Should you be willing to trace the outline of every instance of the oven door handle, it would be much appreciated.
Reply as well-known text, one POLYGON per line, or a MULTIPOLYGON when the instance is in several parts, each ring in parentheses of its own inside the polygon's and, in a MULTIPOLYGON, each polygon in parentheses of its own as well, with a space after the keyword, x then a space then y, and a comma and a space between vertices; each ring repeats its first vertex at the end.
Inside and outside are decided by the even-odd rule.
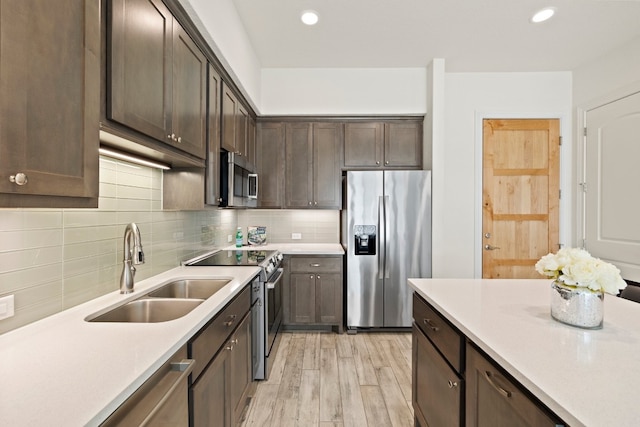
POLYGON ((267 282, 266 284, 266 288, 269 289, 274 289, 277 283, 282 279, 283 275, 283 268, 278 268, 276 271, 278 275, 278 276, 275 280, 267 282))

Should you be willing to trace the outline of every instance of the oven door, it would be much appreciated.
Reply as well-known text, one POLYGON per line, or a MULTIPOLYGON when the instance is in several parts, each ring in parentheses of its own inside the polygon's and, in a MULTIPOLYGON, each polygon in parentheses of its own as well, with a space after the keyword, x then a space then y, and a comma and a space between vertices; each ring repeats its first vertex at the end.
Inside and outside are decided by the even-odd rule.
POLYGON ((282 322, 282 294, 281 281, 283 277, 283 268, 278 268, 266 284, 266 291, 267 311, 266 309, 268 333, 265 356, 270 356, 274 343, 276 339, 278 331, 282 322))

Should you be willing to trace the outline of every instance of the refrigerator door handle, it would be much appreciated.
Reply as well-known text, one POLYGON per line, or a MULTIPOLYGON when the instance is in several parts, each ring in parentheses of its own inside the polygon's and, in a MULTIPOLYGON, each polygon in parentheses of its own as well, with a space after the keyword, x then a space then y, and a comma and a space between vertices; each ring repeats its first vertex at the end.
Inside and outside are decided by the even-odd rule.
POLYGON ((378 250, 378 279, 383 279, 384 275, 385 263, 386 255, 385 251, 386 247, 386 243, 383 241, 385 237, 385 229, 384 231, 385 222, 384 201, 383 196, 378 196, 378 222, 377 226, 379 237, 377 240, 378 250))
POLYGON ((390 264, 387 260, 387 254, 389 251, 389 243, 390 235, 389 237, 390 221, 390 216, 388 212, 389 204, 389 196, 384 196, 384 205, 383 209, 384 215, 384 223, 385 221, 384 230, 384 279, 390 279, 389 264, 390 264))

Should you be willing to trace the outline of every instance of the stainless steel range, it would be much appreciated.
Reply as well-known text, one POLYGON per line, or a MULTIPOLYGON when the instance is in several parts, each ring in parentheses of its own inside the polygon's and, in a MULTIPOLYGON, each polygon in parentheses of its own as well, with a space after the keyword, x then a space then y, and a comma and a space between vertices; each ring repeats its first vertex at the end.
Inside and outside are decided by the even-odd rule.
POLYGON ((276 354, 278 343, 278 334, 282 321, 282 291, 280 283, 283 276, 283 270, 281 266, 283 255, 277 251, 273 251, 249 249, 240 249, 236 250, 224 250, 187 261, 183 264, 189 266, 256 266, 262 268, 252 285, 252 300, 253 366, 254 380, 267 380, 276 354))

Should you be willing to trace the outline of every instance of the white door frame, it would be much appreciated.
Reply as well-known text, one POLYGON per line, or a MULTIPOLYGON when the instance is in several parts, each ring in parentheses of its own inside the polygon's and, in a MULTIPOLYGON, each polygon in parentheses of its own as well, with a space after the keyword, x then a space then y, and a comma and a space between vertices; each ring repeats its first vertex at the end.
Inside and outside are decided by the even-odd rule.
POLYGON ((483 119, 560 119, 560 135, 562 139, 562 144, 560 148, 560 190, 563 195, 559 205, 559 241, 561 245, 572 242, 570 223, 574 204, 572 188, 575 181, 572 172, 572 148, 571 127, 565 114, 558 112, 525 112, 475 111, 475 171, 474 230, 475 234, 474 239, 474 277, 482 278, 482 253, 483 249, 482 230, 482 196, 483 189, 482 185, 483 169, 483 119))

